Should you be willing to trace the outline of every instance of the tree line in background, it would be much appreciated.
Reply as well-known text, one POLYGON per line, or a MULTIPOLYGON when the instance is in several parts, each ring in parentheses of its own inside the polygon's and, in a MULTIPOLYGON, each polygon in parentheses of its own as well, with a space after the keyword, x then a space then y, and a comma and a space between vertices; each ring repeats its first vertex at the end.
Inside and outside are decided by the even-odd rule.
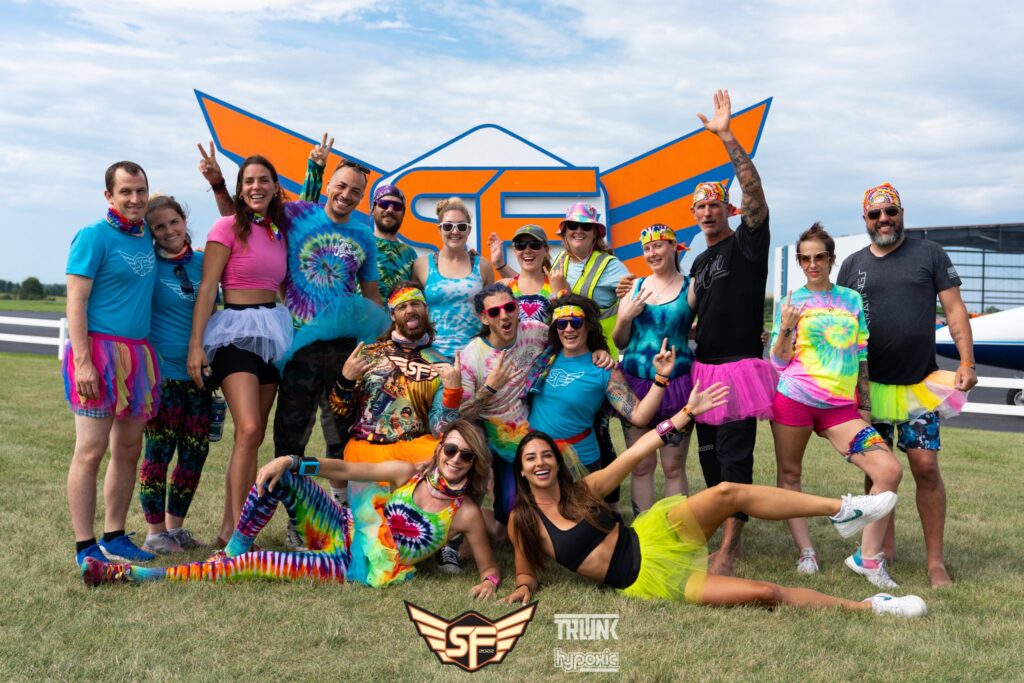
POLYGON ((37 277, 29 277, 20 283, 0 279, 0 299, 41 300, 49 298, 66 296, 66 283, 52 284, 43 284, 37 277))

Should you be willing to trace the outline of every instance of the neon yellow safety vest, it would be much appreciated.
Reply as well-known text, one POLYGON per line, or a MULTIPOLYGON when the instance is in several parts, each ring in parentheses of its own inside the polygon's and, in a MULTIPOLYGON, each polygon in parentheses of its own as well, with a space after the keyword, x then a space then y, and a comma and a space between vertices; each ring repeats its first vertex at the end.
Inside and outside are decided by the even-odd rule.
MULTIPOLYGON (((579 278, 571 287, 573 293, 580 294, 594 300, 594 292, 603 273, 615 257, 605 252, 594 250, 589 257, 579 278)), ((600 308, 601 323, 609 348, 609 352, 615 360, 619 355, 612 338, 612 334, 616 324, 619 302, 617 298, 612 305, 607 308, 600 308)), ((561 268, 567 280, 569 261, 566 251, 562 251, 556 258, 552 268, 561 268)))

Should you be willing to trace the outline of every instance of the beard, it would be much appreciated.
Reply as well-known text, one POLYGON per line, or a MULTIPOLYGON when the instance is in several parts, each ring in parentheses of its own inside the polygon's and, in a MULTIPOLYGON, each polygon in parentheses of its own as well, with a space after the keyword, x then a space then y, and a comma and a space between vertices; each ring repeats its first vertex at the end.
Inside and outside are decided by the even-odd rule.
POLYGON ((892 233, 888 235, 881 235, 876 230, 869 233, 870 239, 876 246, 883 247, 887 247, 897 243, 903 236, 903 232, 904 230, 902 225, 897 225, 894 229, 892 233))
POLYGON ((402 337, 411 341, 418 339, 428 332, 422 316, 415 316, 410 318, 405 318, 401 320, 396 320, 396 330, 402 337), (409 320, 418 320, 418 325, 414 330, 408 327, 409 320))
POLYGON ((394 221, 390 224, 384 224, 381 220, 374 218, 375 226, 377 230, 384 234, 393 235, 398 233, 401 227, 401 221, 397 220, 394 221))

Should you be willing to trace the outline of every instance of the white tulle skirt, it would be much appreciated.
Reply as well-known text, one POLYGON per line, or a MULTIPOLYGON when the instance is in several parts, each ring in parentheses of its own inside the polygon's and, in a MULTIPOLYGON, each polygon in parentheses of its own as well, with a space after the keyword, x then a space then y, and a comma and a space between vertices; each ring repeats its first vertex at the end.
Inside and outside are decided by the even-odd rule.
POLYGON ((203 345, 209 362, 213 361, 217 349, 231 345, 258 355, 267 363, 272 363, 286 354, 292 342, 293 332, 291 317, 285 306, 250 306, 226 308, 217 312, 210 318, 204 334, 203 345))

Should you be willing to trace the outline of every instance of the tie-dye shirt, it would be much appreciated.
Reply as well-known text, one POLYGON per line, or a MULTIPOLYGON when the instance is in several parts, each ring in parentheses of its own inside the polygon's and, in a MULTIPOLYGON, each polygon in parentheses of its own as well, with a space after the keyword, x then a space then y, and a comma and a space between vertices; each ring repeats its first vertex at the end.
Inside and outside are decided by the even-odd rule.
MULTIPOLYGON (((674 300, 654 304, 650 298, 644 308, 632 322, 627 346, 620 350, 622 370, 634 377, 654 381, 655 373, 652 362, 654 357, 660 352, 663 341, 667 337, 669 347, 675 346, 676 360, 670 377, 674 379, 688 375, 693 361, 693 353, 689 345, 689 334, 694 315, 687 301, 689 278, 685 276, 679 293, 674 300)), ((640 278, 630 296, 638 294, 645 278, 640 278)))
POLYGON ((475 312, 473 301, 474 295, 484 287, 480 268, 480 259, 473 255, 471 272, 463 278, 447 278, 440 273, 437 267, 437 256, 433 253, 428 259, 429 268, 423 292, 430 312, 430 319, 436 330, 434 347, 449 359, 454 358, 454 353, 467 345, 480 328, 480 322, 475 312))
POLYGON ((323 207, 313 202, 298 201, 286 203, 284 209, 287 217, 285 231, 288 243, 287 276, 285 280, 285 300, 296 330, 315 318, 320 311, 329 307, 339 295, 356 293, 358 281, 378 281, 377 246, 370 227, 353 215, 345 223, 335 223, 330 220, 323 207))
MULTIPOLYGON (((859 364, 867 359, 868 331, 860 295, 856 291, 834 284, 829 291, 810 291, 805 287, 793 292, 791 304, 796 307, 804 306, 796 328, 796 344, 793 358, 787 363, 771 353, 772 362, 780 372, 778 391, 789 398, 805 405, 818 408, 827 408, 847 405, 855 402, 859 364)), ((781 303, 776 308, 771 343, 773 348, 781 327, 781 303)))
MULTIPOLYGON (((526 382, 526 373, 521 373, 517 380, 496 388, 498 392, 484 404, 479 413, 490 447, 501 457, 510 463, 514 458, 515 451, 521 439, 529 430, 528 418, 529 410, 521 396, 526 382)), ((469 402, 483 386, 487 377, 498 361, 503 350, 494 348, 483 337, 474 337, 460 355, 463 391, 462 404, 469 402)), ((513 368, 529 369, 543 351, 547 341, 548 325, 535 321, 520 321, 515 343, 507 350, 505 363, 513 368)))
POLYGON ((411 278, 412 267, 418 255, 413 247, 398 240, 391 240, 375 237, 378 252, 377 263, 380 278, 379 285, 382 297, 385 301, 397 283, 411 278))
POLYGON ((551 322, 552 302, 555 297, 548 278, 546 276, 540 291, 534 294, 523 294, 518 285, 519 275, 517 275, 507 282, 519 305, 519 320, 533 320, 547 324, 551 322))

